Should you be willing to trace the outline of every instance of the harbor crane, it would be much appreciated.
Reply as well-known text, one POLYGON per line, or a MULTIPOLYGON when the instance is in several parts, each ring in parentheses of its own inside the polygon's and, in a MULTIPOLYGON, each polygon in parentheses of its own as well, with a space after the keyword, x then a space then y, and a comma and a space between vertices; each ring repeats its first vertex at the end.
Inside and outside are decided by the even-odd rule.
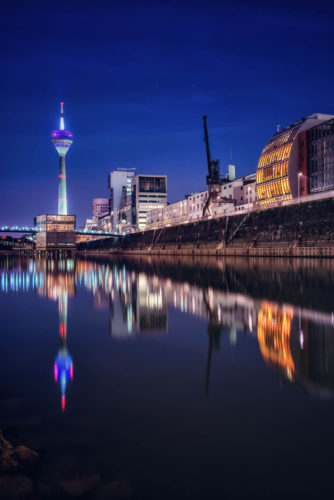
MULTIPOLYGON (((212 216, 212 212, 211 208, 213 203, 217 201, 219 195, 221 190, 221 186, 224 182, 220 175, 220 160, 211 160, 209 144, 208 132, 207 127, 207 116, 203 116, 204 132, 204 139, 206 147, 207 162, 208 170, 208 175, 206 176, 206 180, 208 188, 208 197, 205 204, 203 208, 203 217, 207 214, 212 216)), ((220 197, 220 202, 230 203, 235 201, 225 197, 220 197)))

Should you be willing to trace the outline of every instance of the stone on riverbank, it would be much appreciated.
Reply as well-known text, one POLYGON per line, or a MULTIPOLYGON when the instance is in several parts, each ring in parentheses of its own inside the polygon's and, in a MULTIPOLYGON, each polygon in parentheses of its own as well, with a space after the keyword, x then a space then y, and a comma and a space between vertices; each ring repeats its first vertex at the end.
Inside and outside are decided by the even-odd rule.
POLYGON ((23 475, 19 475, 11 476, 4 475, 0 477, 0 499, 9 499, 24 498, 32 494, 34 489, 32 480, 28 477, 23 475))
POLYGON ((15 447, 8 441, 3 437, 2 431, 0 431, 0 470, 5 471, 9 471, 14 470, 20 466, 22 467, 27 466, 34 462, 39 456, 36 452, 25 446, 21 445, 15 447))

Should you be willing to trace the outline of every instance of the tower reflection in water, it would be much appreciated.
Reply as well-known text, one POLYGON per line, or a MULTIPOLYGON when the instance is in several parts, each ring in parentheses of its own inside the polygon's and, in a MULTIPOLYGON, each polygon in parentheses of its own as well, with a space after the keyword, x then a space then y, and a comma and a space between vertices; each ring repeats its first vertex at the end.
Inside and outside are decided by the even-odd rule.
POLYGON ((73 259, 64 259, 54 260, 38 259, 36 262, 36 270, 37 274, 44 274, 44 279, 42 280, 44 287, 38 286, 38 293, 58 302, 59 331, 60 347, 55 359, 54 366, 54 378, 56 383, 59 383, 61 394, 61 408, 64 413, 66 405, 66 391, 68 381, 73 380, 73 363, 72 358, 67 349, 67 326, 68 304, 68 296, 75 296, 75 265, 73 259))
POLYGON ((73 381, 73 363, 71 355, 68 353, 66 344, 67 334, 67 317, 68 297, 66 292, 63 292, 58 300, 59 314, 59 330, 61 346, 56 357, 54 364, 54 374, 55 382, 59 382, 61 391, 61 405, 62 411, 65 411, 66 399, 66 387, 69 380, 73 381))
POLYGON ((59 331, 60 347, 55 359, 53 370, 55 382, 60 384, 61 398, 61 405, 62 411, 65 411, 66 401, 66 390, 68 381, 73 379, 73 363, 72 358, 67 349, 67 329, 68 297, 75 296, 75 265, 73 259, 48 259, 24 260, 6 259, 6 271, 2 265, 1 278, 1 288, 2 292, 16 292, 21 291, 28 292, 32 290, 37 292, 39 296, 58 302, 59 331))
POLYGON ((236 345, 240 332, 257 339, 261 354, 266 364, 290 382, 295 383, 314 396, 325 397, 334 396, 334 317, 333 313, 260 299, 256 299, 241 286, 240 270, 217 263, 217 268, 212 275, 207 274, 205 284, 198 282, 191 271, 186 278, 180 270, 174 280, 168 277, 171 273, 170 269, 156 268, 154 274, 146 269, 145 265, 132 262, 105 262, 86 260, 50 260, 42 259, 32 260, 0 259, 1 291, 5 293, 36 290, 39 295, 58 302, 60 347, 54 363, 54 377, 61 389, 61 406, 65 411, 66 391, 68 382, 73 379, 73 362, 66 345, 67 335, 68 298, 75 295, 77 286, 81 286, 92 292, 95 308, 107 307, 110 311, 110 334, 115 339, 130 339, 138 335, 167 333, 168 329, 168 309, 172 308, 207 320, 208 349, 205 372, 205 393, 209 394, 211 366, 214 360, 214 351, 220 350, 222 335, 226 335, 232 347, 236 345), (230 286, 213 286, 219 273, 219 284, 226 282, 230 286), (233 271, 238 278, 232 292, 233 271))

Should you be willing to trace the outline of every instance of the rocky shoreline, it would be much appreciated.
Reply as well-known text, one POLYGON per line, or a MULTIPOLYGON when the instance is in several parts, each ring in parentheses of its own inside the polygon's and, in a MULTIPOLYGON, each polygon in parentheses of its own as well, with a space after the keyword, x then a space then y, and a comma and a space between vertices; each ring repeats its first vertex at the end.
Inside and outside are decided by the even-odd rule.
POLYGON ((15 445, 3 437, 2 431, 0 429, 0 499, 23 499, 32 500, 48 498, 50 499, 69 498, 83 498, 97 500, 124 500, 133 498, 133 487, 126 481, 122 480, 118 480, 103 482, 99 473, 95 473, 79 477, 67 478, 60 478, 57 473, 42 477, 39 477, 38 470, 38 465, 40 458, 38 453, 24 445, 15 445))

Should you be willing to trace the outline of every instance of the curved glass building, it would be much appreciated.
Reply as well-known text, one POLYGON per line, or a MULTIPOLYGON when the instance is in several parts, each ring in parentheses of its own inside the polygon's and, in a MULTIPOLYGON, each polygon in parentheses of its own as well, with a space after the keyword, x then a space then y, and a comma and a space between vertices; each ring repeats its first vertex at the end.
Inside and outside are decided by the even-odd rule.
POLYGON ((295 198, 299 196, 307 194, 309 190, 306 145, 307 138, 306 133, 307 130, 332 118, 332 115, 319 114, 315 114, 310 116, 292 124, 281 131, 277 132, 268 142, 262 151, 257 167, 256 178, 256 187, 258 199, 261 205, 268 205, 275 202, 295 198))

